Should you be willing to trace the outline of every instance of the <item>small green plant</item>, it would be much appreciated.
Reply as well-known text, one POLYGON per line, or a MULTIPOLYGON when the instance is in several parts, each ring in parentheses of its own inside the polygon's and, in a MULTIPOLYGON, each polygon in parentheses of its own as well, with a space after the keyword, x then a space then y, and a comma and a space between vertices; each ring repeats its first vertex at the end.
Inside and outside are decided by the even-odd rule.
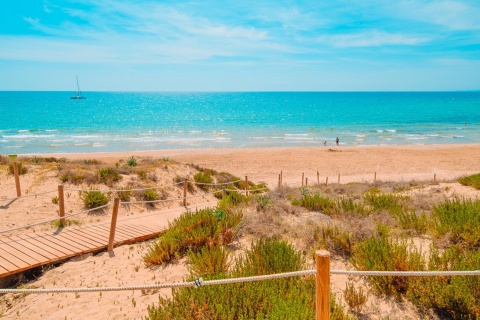
POLYGON ((143 199, 146 201, 154 201, 159 199, 159 195, 155 189, 148 189, 144 191, 143 195, 143 199))
POLYGON ((317 228, 314 232, 314 239, 319 247, 322 249, 325 249, 340 255, 347 257, 351 256, 354 246, 358 240, 356 239, 351 231, 346 231, 341 229, 337 226, 331 226, 330 225, 326 226, 317 228))
POLYGON ((201 172, 199 172, 194 175, 194 181, 197 183, 198 187, 204 190, 208 190, 210 187, 209 183, 210 184, 212 184, 214 181, 212 177, 212 176, 207 173, 201 172))
POLYGON ((58 196, 53 196, 51 200, 53 204, 58 204, 59 201, 58 196))
POLYGON ((130 201, 132 195, 132 191, 127 189, 124 190, 118 191, 117 190, 117 195, 122 202, 126 202, 130 201))
POLYGON ((137 160, 135 157, 136 156, 133 156, 129 158, 126 163, 128 166, 133 167, 138 165, 138 161, 137 160))
POLYGON ((115 168, 108 167, 108 168, 99 169, 98 174, 99 180, 109 185, 120 180, 122 177, 119 173, 115 168))
POLYGON ((190 273, 196 277, 204 277, 209 275, 213 276, 217 274, 221 274, 223 275, 227 273, 230 265, 229 260, 229 255, 227 250, 222 246, 215 246, 213 247, 203 247, 196 253, 189 250, 188 256, 190 273))
POLYGON ((204 245, 212 248, 224 243, 227 244, 232 240, 231 231, 239 223, 242 216, 240 213, 229 212, 229 214, 220 214, 220 211, 216 209, 204 209, 195 213, 189 212, 185 212, 178 218, 174 220, 167 232, 159 237, 149 249, 147 254, 144 257, 144 261, 147 266, 152 266, 165 264, 182 256, 188 252, 197 253, 204 245))
POLYGON ((321 195, 317 193, 313 194, 306 194, 301 198, 297 200, 292 200, 292 205, 302 206, 312 211, 317 211, 322 212, 328 215, 330 215, 338 211, 337 207, 336 202, 327 197, 321 195))
POLYGON ((458 179, 458 182, 463 185, 472 187, 478 190, 480 190, 480 173, 479 173, 477 174, 476 174, 468 176, 464 176, 458 179))
POLYGON ((480 245, 480 200, 462 199, 464 200, 455 199, 451 200, 448 200, 438 205, 434 206, 432 211, 433 223, 433 231, 436 236, 442 236, 448 234, 451 240, 454 244, 461 244, 473 248, 478 248, 480 245))
POLYGON ((144 170, 138 170, 137 173, 138 177, 142 180, 147 180, 147 172, 144 170))
POLYGON ((38 164, 42 162, 44 160, 42 159, 44 158, 35 156, 32 158, 32 162, 36 164, 38 164))
MULTIPOLYGON (((67 219, 66 218, 64 227, 70 226, 73 225, 77 226, 81 225, 81 222, 77 220, 71 219, 67 219)), ((58 228, 62 227, 60 219, 53 221, 52 224, 53 227, 58 228)))
POLYGON ((85 205, 86 206, 90 208, 96 208, 104 205, 108 203, 110 201, 109 200, 108 196, 104 193, 100 191, 93 190, 91 191, 82 192, 81 197, 85 205))
POLYGON ((343 290, 344 299, 347 304, 350 308, 351 309, 357 312, 361 312, 368 299, 368 295, 364 292, 362 288, 356 289, 354 284, 352 283, 354 282, 348 282, 344 291, 343 290))
MULTIPOLYGON (((384 226, 380 226, 377 231, 378 234, 366 239, 355 246, 351 262, 358 270, 399 271, 420 271, 425 269, 426 262, 424 257, 413 245, 405 240, 400 240, 390 239, 388 232, 384 226)), ((369 277, 369 281, 376 290, 381 293, 398 295, 405 293, 408 289, 408 277, 390 276, 376 276, 369 277)))
MULTIPOLYGON (((28 172, 28 168, 20 162, 18 162, 17 165, 18 174, 21 175, 23 175, 27 173, 28 172)), ((9 163, 8 166, 8 173, 13 175, 14 173, 14 168, 13 163, 9 163)))

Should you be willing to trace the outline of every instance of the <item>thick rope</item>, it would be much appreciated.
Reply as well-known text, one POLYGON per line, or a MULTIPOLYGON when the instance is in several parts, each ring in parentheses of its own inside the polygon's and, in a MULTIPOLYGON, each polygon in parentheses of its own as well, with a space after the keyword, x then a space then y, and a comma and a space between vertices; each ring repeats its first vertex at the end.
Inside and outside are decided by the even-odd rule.
MULTIPOLYGON (((171 283, 147 285, 142 285, 118 287, 99 287, 77 288, 56 288, 34 289, 0 289, 0 293, 60 293, 83 292, 129 291, 137 290, 171 288, 188 287, 195 287, 211 285, 218 285, 236 283, 241 283, 259 281, 282 278, 301 276, 315 275, 317 271, 314 269, 310 270, 298 271, 284 273, 265 275, 246 277, 205 281, 201 278, 188 282, 171 283)), ((330 274, 342 274, 362 276, 480 276, 480 270, 470 271, 360 271, 338 270, 331 270, 330 274)))
POLYGON ((18 199, 26 198, 29 197, 33 197, 50 193, 57 192, 59 192, 56 190, 51 190, 53 191, 48 191, 40 193, 34 194, 30 194, 17 197, 9 198, 0 199, 0 201, 12 201, 18 199))
POLYGON ((204 185, 217 186, 233 184, 244 180, 239 179, 241 180, 231 181, 232 182, 219 183, 205 183, 193 182, 194 184, 199 185, 204 185))
POLYGON ((33 224, 27 225, 22 226, 10 229, 0 231, 0 235, 1 234, 22 229, 31 227, 51 222, 59 220, 64 219, 82 214, 101 209, 111 205, 111 203, 107 203, 107 204, 102 206, 91 209, 85 210, 77 213, 66 215, 63 217, 59 217, 47 220, 33 224))
POLYGON ((330 273, 333 274, 351 275, 356 276, 421 276, 419 277, 428 276, 480 276, 480 270, 466 271, 367 271, 345 270, 331 270, 330 273))

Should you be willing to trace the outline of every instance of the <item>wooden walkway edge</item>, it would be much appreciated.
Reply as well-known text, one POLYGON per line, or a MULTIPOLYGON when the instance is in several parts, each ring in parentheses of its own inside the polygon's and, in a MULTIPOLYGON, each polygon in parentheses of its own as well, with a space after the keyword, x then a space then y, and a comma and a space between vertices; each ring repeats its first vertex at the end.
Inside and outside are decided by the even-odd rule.
MULTIPOLYGON (((91 225, 83 227, 70 227, 58 229, 54 232, 40 232, 10 236, 0 236, 0 279, 18 273, 40 266, 58 263, 83 254, 106 250, 109 240, 110 222, 96 225, 91 225)), ((185 211, 185 207, 168 213, 162 212, 150 215, 126 217, 118 221, 115 232, 115 245, 128 244, 155 238, 167 229, 169 221, 179 216, 185 211)), ((205 208, 216 204, 211 203, 200 206, 205 208)))

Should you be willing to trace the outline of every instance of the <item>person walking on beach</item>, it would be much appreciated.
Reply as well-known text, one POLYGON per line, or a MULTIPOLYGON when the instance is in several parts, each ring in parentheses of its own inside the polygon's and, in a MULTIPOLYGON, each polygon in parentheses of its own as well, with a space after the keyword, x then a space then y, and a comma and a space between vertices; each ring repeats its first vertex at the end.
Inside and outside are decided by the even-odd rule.
POLYGON ((336 141, 335 139, 337 145, 339 145, 339 139, 340 138, 336 137, 336 141))

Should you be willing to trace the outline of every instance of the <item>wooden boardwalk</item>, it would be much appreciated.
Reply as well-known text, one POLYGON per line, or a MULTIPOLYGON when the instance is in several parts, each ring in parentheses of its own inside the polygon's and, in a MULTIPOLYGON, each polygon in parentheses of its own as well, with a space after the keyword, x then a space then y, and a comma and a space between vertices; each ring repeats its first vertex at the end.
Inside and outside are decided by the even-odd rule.
MULTIPOLYGON (((83 227, 68 227, 52 232, 40 232, 10 236, 0 236, 0 279, 18 273, 40 266, 58 263, 82 254, 102 251, 107 249, 110 230, 110 222, 96 225, 91 225, 83 227)), ((136 216, 123 218, 117 222, 115 234, 115 245, 132 243, 153 238, 162 233, 168 227, 168 223, 185 211, 184 207, 167 213, 159 213, 146 216, 136 216)), ((204 208, 213 204, 204 204, 204 208)))

